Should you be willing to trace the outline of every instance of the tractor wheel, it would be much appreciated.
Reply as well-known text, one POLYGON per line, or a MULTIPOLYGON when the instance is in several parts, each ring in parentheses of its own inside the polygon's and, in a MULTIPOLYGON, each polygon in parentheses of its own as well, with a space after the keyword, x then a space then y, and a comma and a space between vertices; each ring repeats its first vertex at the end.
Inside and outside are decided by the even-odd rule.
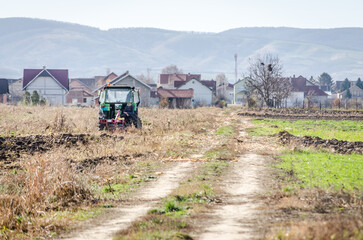
POLYGON ((105 129, 105 125, 103 124, 98 124, 98 130, 101 131, 105 129))

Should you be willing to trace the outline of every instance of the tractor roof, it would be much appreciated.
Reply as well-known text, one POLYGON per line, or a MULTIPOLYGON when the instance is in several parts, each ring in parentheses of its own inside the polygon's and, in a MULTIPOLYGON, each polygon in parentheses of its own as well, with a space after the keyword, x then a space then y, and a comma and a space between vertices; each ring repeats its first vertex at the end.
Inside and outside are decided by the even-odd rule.
POLYGON ((114 86, 106 86, 102 89, 130 89, 134 90, 135 88, 136 87, 124 86, 118 86, 112 85, 114 86))

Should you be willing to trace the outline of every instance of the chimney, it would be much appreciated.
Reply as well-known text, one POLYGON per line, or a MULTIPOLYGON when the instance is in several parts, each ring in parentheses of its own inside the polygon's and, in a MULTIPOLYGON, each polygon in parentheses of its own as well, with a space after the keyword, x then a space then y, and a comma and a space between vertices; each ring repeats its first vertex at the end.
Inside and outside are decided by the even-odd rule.
POLYGON ((46 68, 46 66, 43 66, 43 70, 47 69, 46 68))

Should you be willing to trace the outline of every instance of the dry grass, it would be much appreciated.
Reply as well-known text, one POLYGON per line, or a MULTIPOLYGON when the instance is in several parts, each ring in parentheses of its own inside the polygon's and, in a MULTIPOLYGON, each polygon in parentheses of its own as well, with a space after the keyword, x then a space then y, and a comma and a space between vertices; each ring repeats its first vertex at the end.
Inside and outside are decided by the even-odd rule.
POLYGON ((355 239, 362 239, 363 235, 363 214, 363 197, 357 192, 354 193, 341 191, 324 190, 316 188, 317 189, 293 190, 281 191, 266 198, 266 206, 267 210, 276 209, 274 214, 279 216, 279 219, 271 233, 267 239, 355 239))
POLYGON ((290 226, 288 231, 284 231, 280 230, 280 232, 274 236, 268 239, 281 239, 285 240, 304 239, 310 240, 317 239, 321 240, 340 239, 360 240, 363 239, 363 221, 359 217, 353 216, 345 216, 336 215, 330 216, 326 220, 304 221, 296 223, 290 226))
MULTIPOLYGON (((103 137, 97 128, 98 114, 95 108, 34 107, 0 105, 0 136, 49 135, 64 133, 85 133, 93 136, 93 140, 83 144, 79 142, 73 145, 57 146, 45 152, 32 155, 22 152, 20 157, 0 166, 0 238, 24 239, 42 236, 48 238, 54 233, 59 233, 68 225, 72 218, 67 216, 57 217, 59 212, 71 212, 83 208, 87 205, 94 206, 100 205, 94 200, 100 198, 100 190, 108 184, 126 183, 130 174, 140 178, 163 166, 163 163, 179 159, 199 160, 208 150, 223 143, 218 140, 224 138, 215 135, 216 129, 224 124, 220 121, 223 110, 215 108, 201 108, 194 110, 140 109, 140 117, 144 123, 142 131, 132 128, 122 132, 107 133, 107 137, 103 137)), ((115 196, 104 194, 101 202, 105 204, 110 200, 115 201, 115 196)))
POLYGON ((45 232, 47 227, 42 225, 37 219, 45 214, 45 212, 52 210, 61 210, 74 207, 84 203, 92 199, 91 194, 81 182, 77 175, 70 167, 68 163, 59 159, 53 158, 47 158, 47 156, 36 156, 32 158, 21 160, 22 171, 7 172, 1 179, 0 212, 0 224, 2 228, 0 236, 4 237, 9 236, 13 233, 19 234, 28 232, 33 230, 45 232))

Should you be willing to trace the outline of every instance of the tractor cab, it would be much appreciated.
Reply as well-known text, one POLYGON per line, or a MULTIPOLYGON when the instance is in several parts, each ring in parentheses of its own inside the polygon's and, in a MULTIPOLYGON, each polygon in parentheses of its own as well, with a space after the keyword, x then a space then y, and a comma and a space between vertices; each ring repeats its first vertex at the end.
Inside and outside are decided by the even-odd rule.
POLYGON ((99 114, 99 129, 102 130, 106 128, 126 127, 132 124, 137 128, 141 128, 141 121, 138 115, 138 107, 140 103, 140 91, 133 87, 119 86, 107 86, 99 91, 99 101, 100 105, 99 114))

